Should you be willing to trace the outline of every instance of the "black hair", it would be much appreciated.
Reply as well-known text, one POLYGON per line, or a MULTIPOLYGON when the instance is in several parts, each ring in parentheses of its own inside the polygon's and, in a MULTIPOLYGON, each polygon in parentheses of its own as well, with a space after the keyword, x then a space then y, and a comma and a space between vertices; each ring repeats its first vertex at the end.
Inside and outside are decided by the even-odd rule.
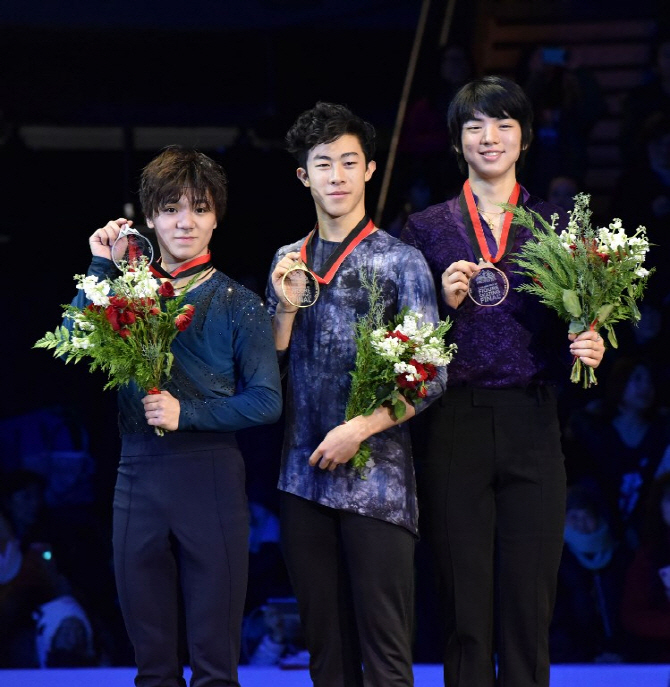
POLYGON ((286 148, 295 158, 302 168, 306 168, 308 154, 315 146, 326 143, 330 143, 347 134, 357 136, 365 157, 366 166, 374 158, 376 133, 374 128, 370 123, 355 115, 346 106, 342 105, 319 101, 313 108, 302 113, 288 131, 285 138, 286 148))
POLYGON ((533 111, 531 103, 524 91, 515 81, 499 76, 491 75, 469 82, 458 91, 448 107, 447 121, 451 138, 456 152, 459 168, 463 174, 467 174, 468 169, 461 147, 461 137, 464 124, 474 118, 475 112, 480 112, 488 117, 501 118, 510 118, 518 121, 521 127, 521 151, 516 166, 517 170, 521 168, 525 159, 526 151, 532 140, 532 129, 533 111))
POLYGON ((192 204, 203 202, 212 203, 212 209, 219 222, 225 213, 227 205, 227 178, 222 167, 206 155, 194 149, 172 145, 163 149, 161 153, 145 166, 142 172, 139 193, 143 213, 148 220, 152 220, 166 203, 177 202, 182 195, 187 195, 192 204))

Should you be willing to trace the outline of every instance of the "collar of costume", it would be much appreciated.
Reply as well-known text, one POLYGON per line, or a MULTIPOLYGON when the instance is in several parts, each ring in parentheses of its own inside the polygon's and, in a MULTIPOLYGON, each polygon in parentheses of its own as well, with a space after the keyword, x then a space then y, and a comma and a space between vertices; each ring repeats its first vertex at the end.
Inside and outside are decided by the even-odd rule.
MULTIPOLYGON (((459 198, 459 202, 466 228, 477 258, 490 263, 496 263, 511 249, 515 238, 515 229, 512 223, 513 216, 511 212, 505 212, 504 221, 496 255, 492 255, 489 249, 473 193, 468 179, 466 180, 459 198)), ((509 204, 516 205, 520 194, 520 185, 517 181, 508 201, 509 204)))
POLYGON ((366 215, 353 229, 338 246, 321 268, 321 274, 316 273, 312 268, 313 262, 313 249, 312 240, 318 229, 318 223, 313 229, 302 244, 300 251, 302 260, 320 284, 328 284, 332 280, 338 269, 347 256, 352 252, 358 244, 375 230, 374 222, 366 215))
POLYGON ((162 278, 173 279, 179 277, 186 277, 194 275, 207 269, 212 266, 211 257, 211 252, 206 254, 185 262, 181 264, 178 268, 171 273, 164 269, 159 262, 151 264, 149 269, 154 276, 158 278, 162 278))

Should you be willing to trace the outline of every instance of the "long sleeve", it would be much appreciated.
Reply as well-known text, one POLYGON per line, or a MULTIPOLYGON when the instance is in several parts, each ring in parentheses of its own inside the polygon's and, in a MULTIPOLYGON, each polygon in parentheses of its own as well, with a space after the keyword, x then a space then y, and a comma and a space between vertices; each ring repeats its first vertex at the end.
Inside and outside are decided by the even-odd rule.
MULTIPOLYGON (((279 373, 272 334, 270 319, 258 298, 234 309, 230 316, 229 325, 232 329, 230 340, 236 375, 235 390, 231 395, 209 395, 204 398, 188 398, 180 401, 181 407, 179 430, 233 431, 255 425, 275 422, 280 417, 282 405, 279 373)), ((206 340, 221 336, 224 327, 210 326, 210 331, 205 335, 206 340)), ((212 326, 220 316, 212 313, 212 326)))

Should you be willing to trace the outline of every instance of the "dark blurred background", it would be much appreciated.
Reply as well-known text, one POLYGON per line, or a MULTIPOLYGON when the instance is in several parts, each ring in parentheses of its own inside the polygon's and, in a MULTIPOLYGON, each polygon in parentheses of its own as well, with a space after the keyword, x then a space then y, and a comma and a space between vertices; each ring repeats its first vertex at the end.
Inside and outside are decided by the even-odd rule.
MULTIPOLYGON (((578 189, 591 193, 595 217, 608 220, 614 212, 636 226, 644 215, 655 243, 670 220, 670 152, 650 161, 647 150, 657 137, 670 133, 670 57, 664 0, 497 0, 426 2, 415 0, 211 0, 93 3, 4 0, 0 7, 0 243, 8 312, 0 341, 3 380, 0 401, 0 474, 28 466, 48 474, 49 453, 59 441, 93 457, 87 506, 105 542, 118 449, 115 394, 102 392, 103 379, 82 367, 67 367, 44 351, 31 350, 32 342, 59 323, 61 308, 74 294, 73 274, 85 271, 89 260, 87 236, 109 219, 139 213, 136 191, 140 170, 165 144, 180 143, 196 146, 223 164, 231 182, 229 212, 212 245, 216 265, 261 294, 275 249, 306 234, 314 222, 312 200, 295 178, 295 163, 283 149, 282 136, 298 114, 320 100, 343 102, 376 126, 379 138, 378 169, 368 188, 368 210, 385 227, 397 234, 408 213, 444 199, 460 185, 443 119, 449 100, 460 84, 475 76, 497 72, 519 80, 534 101, 536 119, 534 153, 521 179, 531 192, 568 200, 578 189), (634 185, 646 173, 654 182, 634 185), (414 54, 417 70, 407 76, 414 54)), ((266 474, 256 493, 272 509, 280 430, 269 430, 261 446, 247 440, 251 469, 266 474)), ((667 281, 661 271, 650 303, 660 331, 667 331, 667 281)), ((661 356, 659 347, 623 334, 627 355, 661 356)), ((572 389, 569 402, 583 408, 601 392, 588 397, 572 389)), ((124 661, 124 653, 110 641, 109 662, 124 661)), ((665 359, 655 380, 669 377, 665 359)))

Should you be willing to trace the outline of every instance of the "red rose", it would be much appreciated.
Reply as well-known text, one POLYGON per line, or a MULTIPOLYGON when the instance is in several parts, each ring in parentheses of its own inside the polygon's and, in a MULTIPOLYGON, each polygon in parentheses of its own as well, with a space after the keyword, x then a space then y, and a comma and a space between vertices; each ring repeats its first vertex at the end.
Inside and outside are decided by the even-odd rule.
POLYGON ((119 335, 124 339, 128 338, 128 337, 132 335, 130 330, 126 328, 121 328, 123 329, 119 329, 119 335))
POLYGON ((429 363, 425 363, 424 368, 427 374, 426 379, 428 381, 434 379, 437 373, 437 369, 434 364, 429 363))
POLYGON ((114 331, 118 331, 121 327, 119 319, 120 310, 116 307, 110 304, 110 305, 106 307, 105 312, 106 317, 114 331))
POLYGON ((165 281, 167 282, 163 282, 158 290, 158 294, 163 297, 169 298, 170 297, 174 297, 175 293, 173 285, 170 281, 165 281))
POLYGON ((134 312, 130 310, 125 310, 120 313, 119 318, 120 323, 125 325, 129 325, 134 323, 136 319, 136 316, 134 312))
POLYGON ((409 341, 409 337, 406 335, 396 330, 396 331, 386 333, 385 338, 392 338, 390 337, 396 338, 404 342, 409 341))
POLYGON ((408 389, 415 389, 417 382, 413 380, 409 380, 406 373, 402 373, 404 374, 397 375, 396 380, 398 387, 408 389))
POLYGON ((413 359, 409 363, 416 368, 417 374, 420 378, 419 381, 424 382, 428 377, 428 372, 423 364, 419 363, 413 359))
POLYGON ((128 302, 126 298, 118 296, 110 296, 109 301, 110 305, 116 308, 121 309, 128 307, 128 302))
POLYGON ((417 396, 420 398, 425 398, 427 395, 427 389, 426 387, 423 383, 417 390, 417 396))
POLYGON ((190 325, 195 311, 195 307, 189 303, 188 305, 184 306, 183 312, 175 318, 175 325, 178 330, 182 332, 190 325))

